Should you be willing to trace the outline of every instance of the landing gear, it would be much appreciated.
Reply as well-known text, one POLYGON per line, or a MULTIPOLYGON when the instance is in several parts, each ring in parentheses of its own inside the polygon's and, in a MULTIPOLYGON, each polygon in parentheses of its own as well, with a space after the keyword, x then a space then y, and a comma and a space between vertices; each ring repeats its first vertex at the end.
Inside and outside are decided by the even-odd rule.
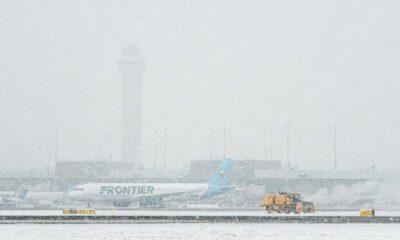
POLYGON ((131 202, 113 202, 113 205, 116 207, 129 207, 130 203, 131 202))

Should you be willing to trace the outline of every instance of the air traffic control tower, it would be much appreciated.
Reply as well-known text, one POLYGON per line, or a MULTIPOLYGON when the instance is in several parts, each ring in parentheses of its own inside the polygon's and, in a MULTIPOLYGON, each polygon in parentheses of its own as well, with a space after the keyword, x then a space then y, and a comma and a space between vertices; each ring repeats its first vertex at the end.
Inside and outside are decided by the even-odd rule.
POLYGON ((141 166, 141 150, 142 144, 141 133, 142 125, 141 117, 142 79, 145 68, 145 63, 140 50, 136 45, 129 45, 123 49, 123 53, 122 57, 118 62, 118 66, 122 79, 122 120, 121 125, 122 137, 121 156, 123 161, 133 162, 136 167, 141 166))

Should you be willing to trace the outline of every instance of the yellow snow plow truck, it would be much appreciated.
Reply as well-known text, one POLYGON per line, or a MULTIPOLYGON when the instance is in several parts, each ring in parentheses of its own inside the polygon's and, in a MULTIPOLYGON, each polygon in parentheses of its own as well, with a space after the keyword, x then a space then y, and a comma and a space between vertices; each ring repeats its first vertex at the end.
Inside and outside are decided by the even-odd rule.
POLYGON ((315 207, 313 202, 306 201, 302 201, 302 196, 300 193, 288 192, 280 192, 278 193, 274 193, 266 194, 263 198, 261 206, 265 208, 269 213, 276 212, 280 213, 283 212, 287 214, 293 212, 297 214, 302 213, 311 213, 315 212, 315 207))

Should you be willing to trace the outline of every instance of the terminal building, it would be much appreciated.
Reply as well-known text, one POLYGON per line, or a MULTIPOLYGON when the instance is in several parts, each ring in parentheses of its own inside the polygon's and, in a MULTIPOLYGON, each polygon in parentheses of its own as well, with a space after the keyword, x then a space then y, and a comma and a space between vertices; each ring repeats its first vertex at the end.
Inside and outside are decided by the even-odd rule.
MULTIPOLYGON (((94 182, 182 182, 203 183, 207 181, 222 160, 192 160, 189 167, 176 170, 166 169, 136 169, 137 165, 132 161, 81 160, 83 161, 60 161, 56 163, 54 170, 39 170, 11 172, 4 172, 0 174, 0 191, 13 191, 22 185, 28 189, 43 189, 47 191, 66 191, 79 184, 94 182)), ((261 192, 284 191, 297 191, 305 193, 312 193, 322 188, 331 188, 338 185, 348 186, 372 180, 383 181, 400 181, 399 171, 358 170, 350 171, 328 170, 312 170, 282 169, 280 161, 248 160, 233 160, 230 180, 234 186, 249 187, 256 186, 261 192)))
MULTIPOLYGON (((281 170, 281 161, 269 161, 259 160, 247 159, 245 160, 233 160, 232 163, 231 177, 237 181, 241 180, 245 181, 248 179, 254 178, 256 171, 281 170)), ((190 168, 190 176, 199 180, 206 181, 211 175, 215 170, 220 162, 222 162, 222 158, 221 160, 195 160, 191 161, 190 168)))

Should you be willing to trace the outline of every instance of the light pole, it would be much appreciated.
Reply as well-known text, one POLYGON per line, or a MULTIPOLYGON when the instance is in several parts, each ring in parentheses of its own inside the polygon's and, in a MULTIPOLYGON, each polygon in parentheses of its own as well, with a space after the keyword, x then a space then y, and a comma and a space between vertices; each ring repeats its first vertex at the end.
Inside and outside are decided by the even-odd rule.
POLYGON ((268 129, 270 130, 270 134, 269 149, 269 160, 272 161, 272 133, 273 129, 272 128, 268 129))
POLYGON ((226 129, 223 129, 223 156, 225 160, 226 158, 226 129))
POLYGON ((167 168, 167 128, 164 128, 164 168, 167 168))
POLYGON ((286 140, 287 149, 286 149, 287 151, 286 155, 287 167, 289 170, 290 166, 290 163, 289 158, 290 150, 289 145, 290 147, 290 124, 286 124, 287 133, 286 140))
POLYGON ((155 170, 157 166, 157 130, 154 130, 154 161, 153 159, 154 163, 153 161, 154 167, 155 170))
POLYGON ((213 150, 213 129, 210 129, 210 133, 209 146, 209 159, 212 160, 213 150))
POLYGON ((54 138, 55 142, 55 147, 54 151, 56 152, 54 152, 55 156, 54 155, 55 159, 55 163, 59 162, 58 161, 58 130, 56 130, 55 133, 55 140, 54 138))
POLYGON ((265 138, 264 154, 264 159, 266 162, 267 158, 268 152, 269 151, 268 146, 268 133, 266 133, 265 138))
POLYGON ((109 159, 111 162, 112 158, 112 132, 110 132, 108 133, 109 143, 108 141, 109 145, 109 159))
POLYGON ((269 155, 269 160, 271 160, 271 130, 270 128, 268 133, 268 131, 266 132, 265 141, 264 151, 265 157, 264 155, 264 160, 267 161, 268 157, 268 153, 269 155))
POLYGON ((337 131, 338 127, 336 125, 334 128, 334 169, 337 170, 337 131))

